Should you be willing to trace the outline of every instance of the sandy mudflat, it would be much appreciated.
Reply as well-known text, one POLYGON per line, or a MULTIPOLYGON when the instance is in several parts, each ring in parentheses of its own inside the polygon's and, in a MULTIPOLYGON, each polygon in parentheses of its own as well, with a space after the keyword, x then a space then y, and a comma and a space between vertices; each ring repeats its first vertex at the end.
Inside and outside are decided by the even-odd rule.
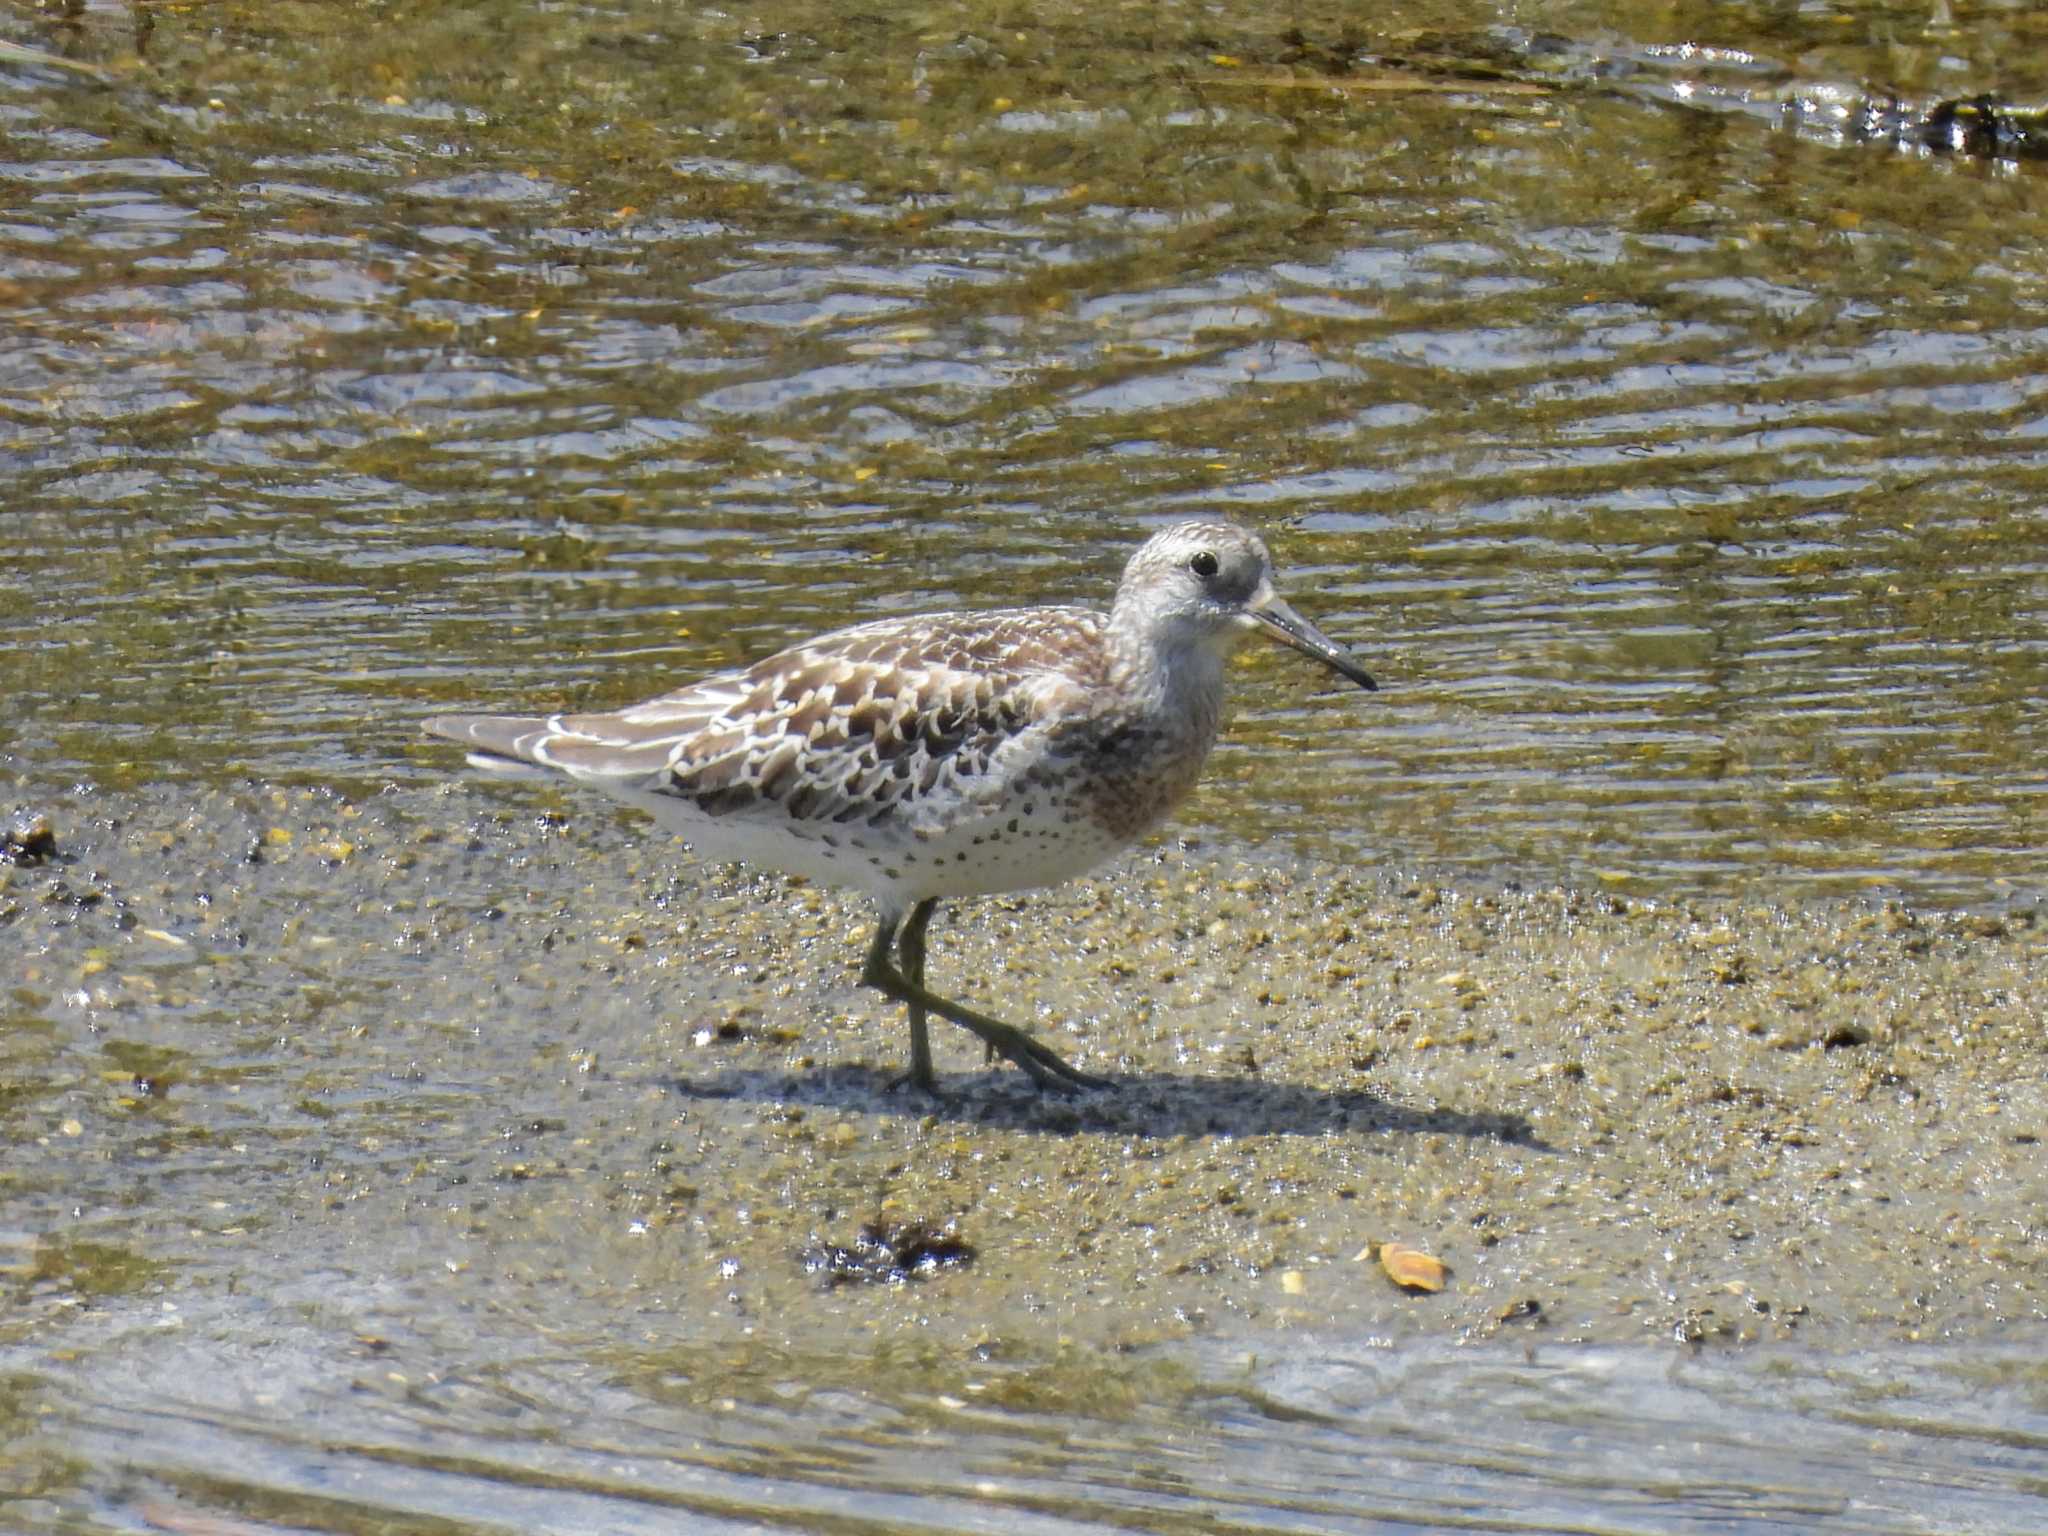
POLYGON ((1129 1345, 1211 1331, 1329 1330, 1407 1338, 1534 1332, 1548 1339, 1854 1340, 2006 1337, 2048 1317, 2048 928, 2024 901, 1964 914, 1869 906, 1630 900, 1545 889, 1479 890, 1167 845, 1056 892, 944 908, 933 932, 933 985, 1024 1024, 1121 1090, 1048 1097, 936 1022, 944 1101, 889 1088, 907 1053, 901 1013, 855 984, 869 919, 857 902, 780 880, 705 869, 602 804, 454 788, 366 800, 258 785, 240 793, 44 795, 59 859, 0 871, 0 1004, 9 1046, 0 1124, 12 1146, 4 1189, 43 1246, 46 1295, 104 1284, 108 1252, 132 1256, 134 1285, 248 1288, 375 1272, 415 1313, 483 1306, 535 1322, 832 1346, 913 1321, 934 1343, 1037 1350, 1065 1340, 1129 1345), (973 1261, 917 1284, 824 1286, 814 1256, 870 1222, 951 1224, 973 1261), (1442 1295, 1401 1294, 1360 1254, 1388 1238, 1430 1249, 1452 1269, 1442 1295))

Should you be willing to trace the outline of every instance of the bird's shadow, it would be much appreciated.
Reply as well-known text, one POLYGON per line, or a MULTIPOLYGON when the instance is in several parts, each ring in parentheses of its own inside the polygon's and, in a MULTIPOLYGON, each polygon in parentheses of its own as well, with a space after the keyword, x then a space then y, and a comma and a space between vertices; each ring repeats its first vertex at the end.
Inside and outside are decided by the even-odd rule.
POLYGON ((1015 1072, 1001 1071, 950 1078, 936 1097, 920 1092, 891 1074, 865 1064, 794 1072, 733 1069, 669 1081, 685 1098, 802 1104, 858 1112, 929 1114, 957 1122, 1053 1135, 1105 1133, 1139 1137, 1438 1133, 1487 1139, 1536 1152, 1553 1152, 1521 1114, 1406 1107, 1363 1089, 1323 1089, 1255 1076, 1226 1077, 1139 1072, 1115 1076, 1112 1089, 1066 1093, 1038 1091, 1015 1072))

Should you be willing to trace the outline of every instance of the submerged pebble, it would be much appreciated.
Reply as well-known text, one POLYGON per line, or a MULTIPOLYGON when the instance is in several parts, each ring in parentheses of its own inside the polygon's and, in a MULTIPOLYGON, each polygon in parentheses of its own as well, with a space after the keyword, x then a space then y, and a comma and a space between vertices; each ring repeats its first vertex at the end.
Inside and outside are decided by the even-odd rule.
POLYGON ((0 862, 24 866, 44 863, 56 854, 56 842, 53 824, 47 815, 23 810, 15 810, 0 827, 0 862))
POLYGON ((863 1224, 850 1244, 821 1243, 804 1253, 804 1271, 820 1278, 828 1285, 851 1283, 901 1283, 969 1265, 976 1255, 972 1245, 961 1239, 950 1222, 939 1227, 924 1221, 863 1224))

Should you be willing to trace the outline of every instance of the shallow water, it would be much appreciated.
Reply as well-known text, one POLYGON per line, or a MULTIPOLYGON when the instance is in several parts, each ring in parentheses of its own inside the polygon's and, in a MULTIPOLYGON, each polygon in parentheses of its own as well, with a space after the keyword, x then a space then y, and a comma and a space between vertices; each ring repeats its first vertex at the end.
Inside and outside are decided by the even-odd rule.
POLYGON ((1271 8, 426 3, 87 4, 0 15, 0 124, 0 795, 50 812, 69 863, 0 877, 0 1519, 44 1531, 311 1529, 2041 1529, 2043 1392, 2040 941, 2026 916, 2048 871, 2048 214, 2042 168, 1861 146, 1732 100, 1730 80, 2048 97, 2048 34, 2029 6, 1429 4, 1380 22, 1330 3, 1271 8), (1364 699, 1276 652, 1244 662, 1235 727, 1182 826, 1212 850, 941 931, 946 974, 1036 998, 1036 1022, 1131 1079, 1117 1108, 1039 1106, 982 1083, 926 1121, 883 1093, 901 1027, 853 993, 854 908, 668 868, 598 808, 456 788, 416 721, 441 709, 620 703, 823 627, 929 606, 1104 599, 1134 539, 1186 511, 1231 512, 1269 532, 1295 600, 1382 678, 1364 699), (786 1232, 856 1219, 886 1204, 970 1219, 970 1271, 819 1300, 786 1232), (1464 1267, 1444 1313, 1318 1290, 1362 1242, 1394 1231, 1443 1243, 1464 1267), (1549 908, 1465 921, 1498 882, 1651 898, 1656 932, 1549 908), (1598 70, 1498 67, 1546 32, 1636 69, 1613 90, 1598 70), (1872 891, 2004 917, 1974 929, 1833 903, 1872 891), (1252 842, 1311 873, 1219 898, 1252 842), (1681 41, 1753 50, 1688 95, 1681 41), (1421 871, 1416 891, 1332 883, 1348 867, 1421 871), (1540 1291, 1556 1334, 1486 1321, 1540 1291))
MULTIPOLYGON (((101 4, 15 33, 108 71, 106 86, 21 66, 6 76, 9 204, 0 253, 11 326, 0 405, 13 424, 0 522, 0 664, 10 681, 10 762, 46 782, 299 775, 358 788, 445 771, 413 729, 432 707, 623 702, 808 631, 911 607, 1104 598, 1144 526, 1187 510, 1231 511, 1271 529, 1302 605, 1366 656, 1388 685, 1379 699, 1340 698, 1288 656, 1252 659, 1239 725, 1193 817, 1339 858, 1601 880, 1641 889, 1891 890, 1959 902, 2041 877, 2048 735, 2048 535, 2042 522, 2046 267, 2040 168, 1896 153, 1596 92, 1368 89, 1325 66, 1344 41, 1396 46, 1340 9, 1295 8, 1286 24, 1152 5, 1103 26, 1080 10, 1013 23, 969 5, 687 13, 660 5, 367 7, 212 6, 190 15, 101 4)), ((1872 7, 1675 9, 1656 18, 1560 5, 1512 19, 1577 38, 1723 42, 1825 82, 1884 80, 1927 93, 2048 90, 2030 13, 1993 8, 1945 31, 1872 7)), ((1495 37, 1486 8, 1442 6, 1408 26, 1495 37)))
POLYGON ((1526 1359, 1285 1340, 1263 1356, 1234 1352, 1038 1365, 647 1349, 618 1364, 590 1341, 512 1344, 485 1339, 423 1371, 412 1338, 340 1338, 298 1317, 264 1316, 261 1355, 247 1350, 248 1319, 143 1315, 126 1324, 149 1338, 113 1367, 88 1357, 62 1385, 16 1376, 0 1405, 35 1441, 91 1468, 67 1496, 75 1523, 45 1523, 54 1501, 31 1494, 12 1507, 26 1530, 822 1531, 1575 1532, 2019 1531, 2038 1527, 2048 1435, 2048 1386, 2039 1357, 1842 1357, 1821 1365, 1802 1355, 1688 1359, 1586 1349, 1535 1351, 1526 1359))

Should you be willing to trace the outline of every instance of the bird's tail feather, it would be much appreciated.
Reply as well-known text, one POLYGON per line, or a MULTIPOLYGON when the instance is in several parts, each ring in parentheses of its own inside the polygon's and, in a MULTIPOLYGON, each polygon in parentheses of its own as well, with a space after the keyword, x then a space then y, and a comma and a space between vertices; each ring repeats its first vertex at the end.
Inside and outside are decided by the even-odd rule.
POLYGON ((443 716, 426 719, 422 729, 465 746, 468 765, 497 776, 516 778, 548 778, 549 770, 531 757, 531 744, 545 736, 547 720, 537 717, 476 716, 443 716))

